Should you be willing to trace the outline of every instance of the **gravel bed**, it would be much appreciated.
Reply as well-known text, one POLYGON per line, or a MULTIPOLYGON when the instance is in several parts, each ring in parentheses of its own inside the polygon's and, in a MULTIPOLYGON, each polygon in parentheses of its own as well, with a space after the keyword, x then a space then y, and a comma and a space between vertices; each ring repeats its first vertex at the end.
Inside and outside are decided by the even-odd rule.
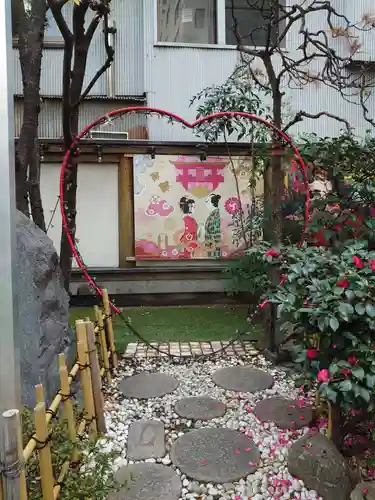
POLYGON ((181 478, 182 484, 181 499, 218 500, 239 500, 294 499, 313 500, 321 498, 316 492, 306 489, 302 481, 291 476, 288 472, 286 462, 289 448, 293 442, 311 430, 307 427, 300 430, 281 430, 271 423, 261 423, 252 412, 257 402, 267 397, 280 396, 288 398, 302 399, 301 393, 294 387, 294 383, 280 368, 276 368, 261 355, 239 358, 224 355, 215 359, 196 361, 190 358, 175 362, 165 359, 142 359, 121 361, 112 385, 106 389, 106 418, 108 434, 114 441, 114 445, 121 450, 121 457, 114 462, 116 468, 129 464, 138 463, 127 459, 126 445, 129 426, 132 422, 144 419, 151 419, 163 421, 165 428, 166 456, 144 460, 150 463, 160 463, 174 468, 181 478), (242 432, 249 436, 257 445, 261 453, 261 460, 257 471, 238 481, 225 484, 201 484, 188 478, 173 466, 170 457, 171 446, 178 437, 191 430, 205 427, 222 427, 242 432), (212 373, 220 368, 247 365, 268 371, 273 377, 275 382, 272 388, 253 394, 228 391, 215 385, 211 378, 212 373), (178 387, 173 393, 158 398, 146 400, 125 399, 118 390, 118 383, 125 378, 139 373, 155 371, 171 375, 180 381, 178 387), (182 398, 193 396, 210 396, 228 405, 224 416, 207 421, 194 421, 181 418, 174 411, 174 404, 182 398))

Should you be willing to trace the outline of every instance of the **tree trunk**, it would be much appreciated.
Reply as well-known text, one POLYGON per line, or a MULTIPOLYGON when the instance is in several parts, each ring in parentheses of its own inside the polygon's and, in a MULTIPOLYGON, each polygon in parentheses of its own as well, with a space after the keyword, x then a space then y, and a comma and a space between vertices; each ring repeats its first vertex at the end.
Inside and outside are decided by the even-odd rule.
POLYGON ((40 157, 37 143, 36 143, 32 154, 31 155, 31 160, 29 166, 29 195, 32 219, 37 226, 45 232, 46 232, 46 228, 41 196, 40 191, 40 157))
POLYGON ((21 19, 19 27, 19 53, 23 85, 23 122, 16 150, 15 167, 16 189, 16 198, 17 208, 29 217, 29 192, 30 194, 30 204, 36 203, 36 206, 31 205, 31 210, 34 222, 44 231, 45 225, 40 193, 39 178, 39 158, 37 140, 40 106, 40 87, 41 67, 46 11, 46 5, 44 0, 33 0, 30 5, 31 11, 26 13, 23 5, 21 9, 21 19), (31 194, 28 185, 29 174, 32 179, 31 194))

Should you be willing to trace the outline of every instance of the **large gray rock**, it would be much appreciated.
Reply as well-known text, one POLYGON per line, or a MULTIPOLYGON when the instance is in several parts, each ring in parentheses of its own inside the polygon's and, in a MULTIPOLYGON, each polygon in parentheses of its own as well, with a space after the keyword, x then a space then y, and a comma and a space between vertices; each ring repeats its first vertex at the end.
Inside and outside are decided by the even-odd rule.
POLYGON ((318 432, 313 434, 305 436, 294 443, 291 447, 288 456, 288 467, 290 474, 302 480, 307 488, 315 490, 325 500, 349 500, 351 491, 351 485, 345 460, 332 442, 322 434, 318 432))
POLYGON ((50 238, 29 219, 18 211, 16 219, 17 257, 16 291, 18 298, 19 319, 21 350, 22 403, 28 406, 35 406, 35 385, 39 383, 43 384, 48 404, 59 389, 58 354, 64 352, 67 358, 67 362, 71 364, 75 357, 74 340, 74 333, 68 326, 69 298, 63 287, 61 271, 58 265, 58 256, 50 238))
POLYGON ((360 482, 356 487, 351 494, 350 499, 351 500, 375 500, 375 483, 373 482, 360 482))

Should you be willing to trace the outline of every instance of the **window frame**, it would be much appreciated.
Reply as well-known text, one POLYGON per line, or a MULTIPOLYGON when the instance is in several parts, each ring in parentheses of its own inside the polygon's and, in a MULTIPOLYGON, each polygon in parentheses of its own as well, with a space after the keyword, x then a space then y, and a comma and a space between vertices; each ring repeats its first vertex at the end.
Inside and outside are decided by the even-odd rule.
MULTIPOLYGON (((154 46, 177 48, 212 49, 237 50, 237 45, 231 45, 226 43, 226 0, 216 0, 216 43, 208 44, 180 42, 164 42, 158 40, 159 34, 159 13, 158 4, 159 0, 155 0, 153 4, 154 10, 154 46)), ((265 49, 261 45, 254 48, 260 50, 265 49)), ((281 47, 281 50, 286 51, 285 47, 281 47)))

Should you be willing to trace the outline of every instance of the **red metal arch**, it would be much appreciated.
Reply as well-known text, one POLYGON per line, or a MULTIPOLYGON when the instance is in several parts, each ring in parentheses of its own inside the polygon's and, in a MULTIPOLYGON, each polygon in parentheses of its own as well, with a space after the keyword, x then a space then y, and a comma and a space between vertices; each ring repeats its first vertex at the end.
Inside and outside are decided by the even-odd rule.
MULTIPOLYGON (((198 126, 207 122, 222 118, 227 118, 242 117, 252 121, 263 125, 275 133, 290 146, 296 156, 301 171, 303 175, 305 190, 305 232, 307 230, 310 205, 307 168, 303 160, 299 149, 295 146, 290 137, 274 125, 263 118, 256 115, 244 112, 221 112, 206 116, 191 123, 185 120, 177 114, 156 108, 150 107, 139 106, 118 109, 99 117, 87 126, 76 136, 69 149, 65 154, 61 167, 60 178, 60 206, 63 228, 71 248, 73 256, 77 264, 90 286, 102 297, 102 290, 95 282, 88 272, 81 256, 77 246, 69 232, 65 210, 64 189, 64 181, 65 171, 71 156, 78 145, 80 140, 93 128, 98 125, 103 124, 111 118, 115 118, 130 113, 151 113, 170 118, 188 128, 193 129, 198 126)), ((120 311, 112 302, 111 307, 114 312, 119 313, 120 311)))

